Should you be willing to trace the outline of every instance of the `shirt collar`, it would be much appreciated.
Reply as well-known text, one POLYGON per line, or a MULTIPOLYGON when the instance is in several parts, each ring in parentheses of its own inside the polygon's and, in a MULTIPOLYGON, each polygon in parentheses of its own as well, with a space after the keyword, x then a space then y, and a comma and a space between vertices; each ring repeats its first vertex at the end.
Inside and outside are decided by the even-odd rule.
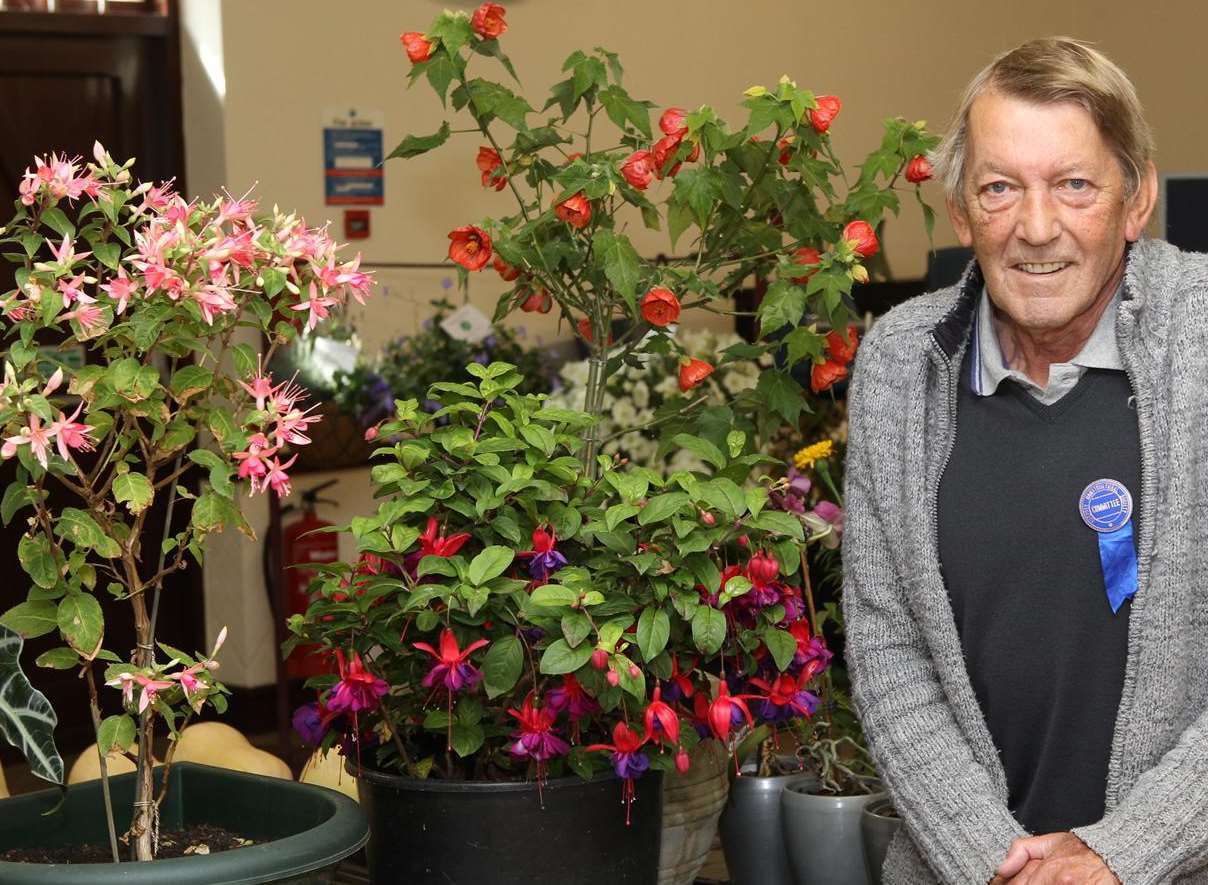
MULTIPOLYGON (((993 394, 1003 380, 1011 379, 1031 387, 1037 386, 1022 373, 1007 366, 1001 350, 993 324, 993 308, 984 285, 975 312, 971 344, 971 386, 976 395, 987 396, 993 394)), ((1115 333, 1116 316, 1123 297, 1123 285, 1117 288, 1110 304, 1103 312, 1095 328, 1080 352, 1067 362, 1053 366, 1076 366, 1082 369, 1095 368, 1122 371, 1124 368, 1115 333)))

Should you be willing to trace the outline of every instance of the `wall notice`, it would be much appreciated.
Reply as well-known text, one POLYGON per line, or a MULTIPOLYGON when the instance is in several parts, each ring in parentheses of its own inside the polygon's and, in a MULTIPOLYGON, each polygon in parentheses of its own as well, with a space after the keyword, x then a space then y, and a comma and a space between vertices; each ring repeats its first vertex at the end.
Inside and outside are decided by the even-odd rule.
POLYGON ((384 205, 384 188, 382 164, 384 154, 383 149, 384 111, 351 108, 330 109, 323 114, 325 205, 384 205))

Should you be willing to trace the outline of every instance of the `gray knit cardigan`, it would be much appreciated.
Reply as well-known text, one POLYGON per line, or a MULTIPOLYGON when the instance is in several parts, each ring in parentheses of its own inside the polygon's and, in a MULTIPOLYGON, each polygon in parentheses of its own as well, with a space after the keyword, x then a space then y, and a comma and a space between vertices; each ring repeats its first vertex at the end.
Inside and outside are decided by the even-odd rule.
MULTIPOLYGON (((960 285, 907 301, 877 322, 860 349, 850 395, 850 431, 846 473, 846 528, 843 547, 847 656, 856 704, 873 754, 905 825, 890 847, 883 874, 887 884, 987 883, 1015 837, 1027 835, 1008 810, 1005 774, 969 679, 937 555, 936 520, 938 484, 953 442, 957 377, 981 277, 973 265, 960 285)), ((1104 819, 1074 832, 1102 857, 1125 885, 1208 882, 1208 539, 1208 256, 1184 253, 1161 241, 1145 240, 1131 246, 1116 327, 1121 353, 1135 396, 1143 467, 1138 507, 1139 590, 1132 602, 1127 665, 1110 758, 1104 819)), ((976 518, 994 519, 991 509, 976 518)))

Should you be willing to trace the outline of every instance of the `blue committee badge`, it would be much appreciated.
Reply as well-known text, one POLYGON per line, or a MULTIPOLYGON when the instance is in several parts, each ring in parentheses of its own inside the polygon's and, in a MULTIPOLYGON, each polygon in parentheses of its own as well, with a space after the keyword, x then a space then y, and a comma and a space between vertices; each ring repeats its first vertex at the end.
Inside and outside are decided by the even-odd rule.
POLYGON ((1085 523, 1097 532, 1104 533, 1115 532, 1127 524, 1131 516, 1133 507, 1131 494, 1123 484, 1113 479, 1099 479, 1088 485, 1081 494, 1079 501, 1079 511, 1085 523))
POLYGON ((1094 481, 1085 488, 1079 499, 1079 511, 1085 523, 1097 533, 1099 551, 1107 598, 1113 613, 1117 613, 1125 601, 1135 595, 1138 586, 1137 563, 1131 518, 1133 506, 1131 494, 1123 484, 1116 480, 1104 478, 1094 481))

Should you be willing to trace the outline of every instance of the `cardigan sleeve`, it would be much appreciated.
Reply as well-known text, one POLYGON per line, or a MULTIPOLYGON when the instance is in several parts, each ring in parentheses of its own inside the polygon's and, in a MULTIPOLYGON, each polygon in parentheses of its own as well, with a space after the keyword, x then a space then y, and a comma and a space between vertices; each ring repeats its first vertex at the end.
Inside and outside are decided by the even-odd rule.
MULTIPOLYGON (((1027 835, 1009 811, 989 772, 978 762, 948 702, 924 636, 904 597, 912 576, 899 574, 893 554, 893 532, 884 519, 884 501, 902 501, 902 489, 877 488, 876 447, 886 436, 875 427, 874 415, 891 416, 900 412, 900 392, 876 390, 858 364, 849 398, 849 437, 846 472, 843 603, 846 629, 846 655, 855 703, 874 759, 907 831, 940 880, 951 885, 989 882, 1015 838, 1027 835)), ((873 340, 865 342, 859 363, 866 365, 878 358, 873 340)))

